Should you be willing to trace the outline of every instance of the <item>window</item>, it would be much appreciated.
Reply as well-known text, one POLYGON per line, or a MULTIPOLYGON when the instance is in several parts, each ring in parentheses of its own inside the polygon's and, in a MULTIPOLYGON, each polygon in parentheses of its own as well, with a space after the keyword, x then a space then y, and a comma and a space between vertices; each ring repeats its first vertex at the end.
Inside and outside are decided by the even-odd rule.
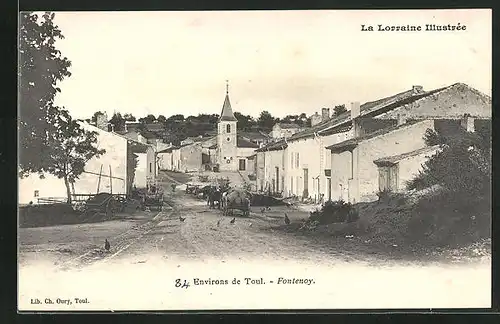
POLYGON ((34 197, 39 197, 39 190, 35 190, 34 193, 34 197))
POLYGON ((151 174, 152 170, 152 163, 150 163, 149 166, 149 171, 151 174))
POLYGON ((226 126, 226 132, 229 133, 231 132, 231 126, 232 125, 228 124, 226 126))
POLYGON ((294 167, 294 154, 296 153, 292 153, 291 156, 291 161, 290 159, 291 163, 291 165, 290 163, 292 170, 294 167))
POLYGON ((295 160, 296 164, 296 168, 299 168, 299 154, 297 151, 296 155, 296 159, 295 160))

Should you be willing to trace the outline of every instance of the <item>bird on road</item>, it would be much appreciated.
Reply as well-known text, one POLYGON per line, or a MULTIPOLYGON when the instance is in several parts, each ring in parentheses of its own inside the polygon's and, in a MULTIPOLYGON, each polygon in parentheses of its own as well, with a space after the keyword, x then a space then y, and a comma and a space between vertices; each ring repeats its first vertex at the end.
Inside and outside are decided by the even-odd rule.
POLYGON ((262 208, 261 211, 262 214, 264 214, 266 209, 264 208, 262 208))
POLYGON ((217 225, 219 228, 220 224, 220 220, 217 221, 217 225))
POLYGON ((285 219, 285 224, 288 225, 290 224, 290 220, 285 212, 285 217, 284 221, 285 219))
POLYGON ((269 207, 268 205, 267 210, 269 210, 270 212, 271 208, 270 205, 269 207))
POLYGON ((186 218, 181 218, 183 217, 179 216, 179 220, 182 222, 184 222, 186 218))
POLYGON ((105 241, 104 247, 107 252, 109 252, 110 248, 110 244, 108 240, 106 238, 105 241))
POLYGON ((232 224, 236 223, 235 222, 235 218, 234 218, 229 222, 232 224))

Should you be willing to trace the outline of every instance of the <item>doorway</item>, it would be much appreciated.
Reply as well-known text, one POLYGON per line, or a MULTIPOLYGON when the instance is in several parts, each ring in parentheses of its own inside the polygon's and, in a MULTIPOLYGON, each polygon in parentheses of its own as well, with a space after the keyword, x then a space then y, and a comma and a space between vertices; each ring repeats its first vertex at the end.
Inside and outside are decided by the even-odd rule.
POLYGON ((239 159, 239 171, 245 171, 246 169, 246 160, 244 159, 239 159))
POLYGON ((398 175, 398 165, 396 164, 397 165, 379 167, 379 191, 383 192, 384 191, 397 191, 398 175))
POLYGON ((303 170, 303 182, 304 180, 303 189, 303 196, 304 198, 308 198, 309 197, 308 186, 308 179, 309 181, 308 174, 308 170, 309 169, 305 168, 303 170))
POLYGON ((279 192, 279 178, 280 180, 279 173, 279 167, 275 167, 276 171, 276 192, 279 192))
POLYGON ((328 201, 331 201, 331 178, 327 178, 327 186, 326 184, 327 188, 326 188, 327 190, 327 197, 328 201))

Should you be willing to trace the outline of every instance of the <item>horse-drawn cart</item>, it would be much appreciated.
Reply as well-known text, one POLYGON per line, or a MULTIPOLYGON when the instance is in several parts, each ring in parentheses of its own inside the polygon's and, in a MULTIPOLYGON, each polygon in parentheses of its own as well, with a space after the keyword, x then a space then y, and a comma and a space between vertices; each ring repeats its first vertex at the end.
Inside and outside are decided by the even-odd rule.
POLYGON ((151 186, 143 195, 141 200, 141 204, 143 209, 150 209, 155 208, 159 211, 161 211, 163 207, 164 203, 164 194, 162 190, 160 190, 160 187, 156 186, 151 186))
POLYGON ((240 210, 244 216, 249 216, 250 212, 250 195, 248 192, 239 190, 229 190, 223 194, 222 199, 222 203, 223 215, 232 215, 235 210, 240 210))
POLYGON ((106 215, 106 219, 110 219, 114 216, 116 212, 123 211, 126 203, 126 199, 120 195, 115 195, 108 193, 103 192, 89 197, 86 201, 83 208, 83 214, 88 217, 88 216, 95 217, 98 213, 103 213, 106 215))

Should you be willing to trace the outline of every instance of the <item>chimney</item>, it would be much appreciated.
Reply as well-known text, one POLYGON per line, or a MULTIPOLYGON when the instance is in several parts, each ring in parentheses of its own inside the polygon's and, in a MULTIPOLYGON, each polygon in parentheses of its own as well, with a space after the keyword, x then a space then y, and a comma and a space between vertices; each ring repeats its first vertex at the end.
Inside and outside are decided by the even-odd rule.
POLYGON ((312 127, 320 123, 322 120, 321 116, 320 116, 317 111, 315 114, 311 116, 311 127, 312 127))
POLYGON ((419 85, 413 85, 412 90, 414 94, 419 94, 424 92, 423 89, 423 87, 419 85))
POLYGON ((360 103, 358 102, 352 102, 351 105, 351 119, 353 119, 357 118, 360 114, 360 103))
POLYGON ((397 114, 397 126, 398 126, 402 125, 406 123, 406 116, 403 114, 397 114))
POLYGON ((475 130, 474 118, 469 114, 465 113, 461 120, 461 126, 468 132, 474 132, 475 130))
POLYGON ((325 121, 329 119, 330 117, 330 108, 322 108, 322 121, 325 121))
POLYGON ((361 127, 359 119, 360 111, 360 103, 358 102, 352 102, 351 105, 351 118, 353 126, 353 133, 354 137, 358 137, 361 136, 361 127))
POLYGON ((106 112, 101 114, 98 114, 96 117, 96 127, 106 131, 108 130, 108 121, 106 112))

